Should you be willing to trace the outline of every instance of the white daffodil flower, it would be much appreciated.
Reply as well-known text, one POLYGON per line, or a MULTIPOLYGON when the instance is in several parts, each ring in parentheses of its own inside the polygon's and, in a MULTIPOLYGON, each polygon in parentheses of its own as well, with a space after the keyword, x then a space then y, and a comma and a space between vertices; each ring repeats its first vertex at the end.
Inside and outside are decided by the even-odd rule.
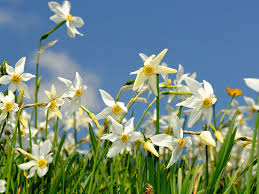
MULTIPOLYGON (((36 135, 38 131, 34 128, 32 126, 30 130, 28 128, 26 129, 22 128, 20 129, 21 137, 22 148, 26 150, 27 149, 30 147, 30 131, 31 129, 31 138, 32 138, 36 135)), ((19 133, 17 128, 16 143, 16 147, 20 147, 19 140, 19 133)))
POLYGON ((116 120, 120 118, 120 117, 123 113, 127 112, 127 108, 124 104, 123 102, 115 102, 115 101, 110 94, 109 94, 105 91, 101 89, 100 90, 101 96, 104 102, 108 107, 104 108, 101 112, 94 117, 93 120, 99 120, 105 118, 110 115, 116 120))
POLYGON ((39 145, 35 144, 32 144, 32 150, 31 161, 21 164, 18 165, 19 168, 23 170, 27 170, 30 169, 29 174, 26 178, 30 178, 34 176, 36 170, 39 177, 41 177, 45 175, 47 173, 48 169, 48 164, 52 162, 53 158, 52 157, 52 153, 48 153, 51 151, 52 145, 50 140, 48 140, 39 145))
POLYGON ((50 19, 51 20, 58 24, 64 21, 66 21, 67 30, 67 34, 72 38, 75 38, 75 34, 77 34, 82 36, 84 35, 79 32, 78 32, 76 28, 79 28, 83 26, 84 24, 84 22, 81 17, 72 16, 70 13, 71 7, 71 5, 69 1, 64 1, 62 5, 59 4, 59 3, 52 1, 48 3, 48 5, 51 11, 55 12, 55 15, 51 16, 50 19))
POLYGON ((0 121, 4 120, 7 117, 8 113, 11 119, 16 111, 17 112, 19 109, 18 105, 15 102, 15 98, 14 94, 10 91, 8 91, 8 95, 6 96, 2 95, 4 94, 0 92, 0 101, 3 103, 0 103, 0 108, 1 112, 0 117, 0 121))
POLYGON ((49 103, 47 105, 47 110, 45 111, 48 111, 48 119, 54 116, 55 115, 61 119, 62 119, 62 115, 58 107, 59 107, 64 104, 64 102, 60 97, 56 97, 56 89, 53 83, 52 85, 51 92, 47 91, 45 91, 45 93, 49 99, 49 103))
POLYGON ((259 93, 259 79, 255 78, 245 78, 244 80, 247 86, 253 90, 254 90, 259 93))
POLYGON ((210 131, 202 131, 200 135, 200 141, 202 144, 214 147, 216 147, 216 143, 212 136, 210 131))
POLYGON ((173 136, 165 134, 160 134, 150 137, 151 140, 155 145, 165 147, 169 147, 167 148, 173 147, 172 152, 172 154, 169 162, 166 168, 168 168, 178 161, 179 158, 181 153, 182 148, 186 147, 190 147, 192 144, 191 138, 189 137, 183 138, 182 121, 176 116, 172 116, 173 124, 173 136))
POLYGON ((192 96, 186 100, 180 103, 176 104, 176 106, 184 106, 192 109, 188 122, 188 128, 191 128, 198 120, 202 115, 202 113, 205 117, 207 121, 208 126, 211 122, 213 110, 212 111, 212 106, 217 100, 214 94, 212 86, 207 82, 208 81, 203 80, 204 88, 202 86, 199 82, 191 78, 187 77, 186 76, 185 81, 187 85, 190 89, 193 95, 194 96, 192 96))
POLYGON ((123 125, 119 123, 110 116, 109 117, 110 121, 111 119, 112 127, 112 133, 108 134, 104 134, 101 138, 102 139, 107 139, 113 142, 106 156, 111 158, 113 157, 119 153, 123 153, 125 149, 128 152, 130 152, 132 148, 132 144, 136 141, 140 139, 143 139, 143 135, 139 132, 136 132, 134 129, 134 122, 133 124, 134 118, 132 118, 123 125))
POLYGON ((240 108, 241 112, 245 113, 247 114, 247 118, 249 119, 253 118, 254 114, 259 110, 259 107, 252 98, 245 96, 244 95, 244 99, 247 104, 247 106, 241 106, 240 108))
POLYGON ((0 180, 0 193, 4 193, 6 189, 5 187, 6 181, 4 180, 0 180))
POLYGON ((8 86, 8 90, 14 92, 15 92, 17 88, 19 92, 22 88, 24 91, 24 95, 25 97, 30 99, 29 90, 28 86, 24 83, 22 82, 26 81, 30 80, 30 79, 35 77, 36 76, 29 73, 23 73, 26 59, 26 57, 23 57, 16 63, 15 68, 14 68, 6 63, 5 62, 6 67, 6 71, 8 75, 5 75, 0 78, 0 84, 7 84, 12 83, 8 86))
POLYGON ((82 77, 80 76, 78 72, 76 72, 76 74, 73 84, 70 80, 60 77, 58 77, 59 80, 64 83, 67 87, 68 91, 63 94, 63 97, 66 98, 70 98, 71 100, 71 106, 67 114, 70 115, 78 109, 81 105, 81 97, 85 91, 86 91, 87 87, 86 85, 83 85, 82 77))
POLYGON ((140 68, 140 69, 134 72, 129 73, 132 74, 137 74, 133 87, 133 90, 137 90, 138 88, 142 87, 145 82, 148 81, 151 89, 156 96, 158 95, 157 92, 157 81, 156 74, 164 74, 175 73, 178 71, 176 70, 165 66, 159 65, 161 61, 166 53, 168 49, 164 49, 164 50, 157 55, 158 56, 152 55, 149 57, 141 53, 139 54, 142 59, 144 62, 144 67, 140 68))

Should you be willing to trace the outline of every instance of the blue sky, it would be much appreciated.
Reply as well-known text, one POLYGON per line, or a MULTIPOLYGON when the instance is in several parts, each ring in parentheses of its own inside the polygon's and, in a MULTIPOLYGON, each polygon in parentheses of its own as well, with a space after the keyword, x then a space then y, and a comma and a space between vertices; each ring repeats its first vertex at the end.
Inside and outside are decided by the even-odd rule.
MULTIPOLYGON (((178 64, 182 64, 186 72, 197 72, 197 81, 205 80, 211 83, 218 98, 218 107, 226 106, 229 100, 225 91, 225 87, 241 88, 245 95, 255 98, 257 94, 245 86, 243 78, 250 77, 259 78, 259 57, 258 52, 259 48, 258 1, 240 1, 236 0, 224 1, 210 1, 206 0, 188 1, 153 1, 141 0, 123 1, 119 0, 105 1, 71 1, 72 6, 71 15, 82 17, 85 22, 84 26, 78 30, 83 33, 84 37, 76 36, 75 40, 67 36, 65 25, 47 39, 43 44, 56 39, 60 40, 56 45, 48 50, 40 63, 40 73, 43 77, 43 87, 48 89, 50 82, 58 83, 57 76, 74 79, 75 71, 79 71, 89 88, 87 102, 91 109, 97 112, 104 106, 97 89, 102 88, 115 96, 122 84, 136 77, 128 74, 143 65, 138 53, 142 52, 148 55, 157 54, 164 48, 169 48, 164 60, 170 67, 178 68, 178 64)), ((13 65, 23 56, 27 57, 26 70, 35 74, 35 55, 41 35, 57 25, 48 18, 54 14, 48 8, 48 1, 18 0, 0 0, 0 24, 1 60, 10 61, 13 65)), ((239 97, 239 101, 243 104, 243 99, 239 97)))

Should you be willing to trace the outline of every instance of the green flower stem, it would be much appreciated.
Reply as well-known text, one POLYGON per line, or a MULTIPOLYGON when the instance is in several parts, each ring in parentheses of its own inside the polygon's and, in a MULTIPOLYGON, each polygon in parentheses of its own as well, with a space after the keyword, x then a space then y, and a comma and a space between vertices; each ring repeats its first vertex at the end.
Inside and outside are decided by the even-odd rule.
POLYGON ((168 91, 164 91, 160 93, 163 94, 167 94, 165 95, 169 94, 182 95, 194 95, 190 92, 176 92, 168 91))
POLYGON ((135 132, 137 130, 140 124, 144 118, 146 114, 151 107, 156 101, 157 97, 156 96, 153 100, 148 106, 142 115, 140 119, 135 128, 135 132))
POLYGON ((209 158, 208 153, 208 147, 206 144, 205 148, 206 160, 206 166, 205 173, 206 179, 205 177, 206 183, 207 188, 208 186, 209 172, 208 171, 208 156, 209 158))
MULTIPOLYGON (((258 129, 259 131, 259 111, 257 111, 256 123, 255 126, 253 136, 251 152, 250 159, 250 163, 248 173, 248 181, 247 181, 245 194, 250 194, 250 190, 251 188, 250 189, 252 178, 252 171, 254 158, 254 154, 256 139, 256 134, 258 129)), ((258 181, 259 183, 258 176, 259 176, 258 173, 258 167, 257 170, 257 187, 258 185, 258 181)), ((258 143, 257 146, 257 162, 258 160, 258 156, 259 158, 258 154, 259 152, 258 147, 258 143)), ((259 103, 259 96, 258 98, 258 105, 259 103)), ((258 186, 257 189, 259 188, 258 186)), ((258 189, 257 192, 258 194, 258 189)))
POLYGON ((47 109, 46 122, 45 128, 44 141, 46 141, 47 137, 47 132, 48 128, 47 130, 48 121, 49 113, 49 109, 47 109))
MULTIPOLYGON (((88 110, 87 108, 82 105, 81 104, 81 108, 88 114, 91 119, 93 119, 95 115, 88 110)), ((97 120, 93 120, 93 121, 98 129, 101 130, 101 126, 100 126, 98 121, 97 120)), ((99 134, 99 131, 98 132, 99 134)))
POLYGON ((159 115, 160 117, 159 112, 160 114, 159 109, 159 100, 160 102, 159 95, 159 74, 156 75, 157 81, 157 95, 158 93, 156 100, 156 134, 159 134, 159 115))
MULTIPOLYGON (((178 87, 174 85, 165 85, 167 86, 162 86, 159 88, 173 88, 174 89, 178 87)), ((166 83, 167 82, 164 82, 160 84, 166 83)))
POLYGON ((234 95, 233 98, 232 96, 229 104, 227 108, 227 110, 226 108, 221 118, 218 126, 218 130, 220 130, 220 127, 223 120, 227 112, 231 105, 234 98, 234 95))
POLYGON ((201 134, 201 131, 190 131, 184 130, 183 133, 186 134, 199 135, 201 134))
MULTIPOLYGON (((56 123, 55 126, 54 137, 52 149, 52 152, 54 152, 57 140, 57 137, 58 133, 57 135, 58 127, 59 118, 57 117, 56 123)), ((61 108, 60 106, 59 109, 61 108)))
POLYGON ((77 137, 76 124, 76 116, 75 111, 73 115, 74 119, 74 125, 73 123, 74 131, 74 135, 75 143, 77 146, 77 137))
POLYGON ((7 177, 8 177, 6 189, 6 193, 8 194, 9 192, 9 190, 11 182, 11 174, 13 163, 14 155, 14 151, 12 149, 14 148, 16 140, 17 130, 19 122, 21 112, 23 108, 24 107, 21 107, 16 116, 16 123, 14 129, 13 135, 11 140, 11 144, 8 145, 8 150, 7 163, 6 168, 7 166, 7 177))
MULTIPOLYGON (((62 22, 58 24, 58 25, 48 32, 42 35, 40 39, 39 44, 37 56, 36 65, 36 73, 35 90, 35 96, 34 103, 36 104, 38 101, 38 93, 40 80, 39 77, 39 61, 41 46, 42 40, 46 39, 49 35, 55 31, 60 27, 66 22, 66 20, 62 22)), ((35 127, 37 130, 37 105, 35 108, 35 127)))

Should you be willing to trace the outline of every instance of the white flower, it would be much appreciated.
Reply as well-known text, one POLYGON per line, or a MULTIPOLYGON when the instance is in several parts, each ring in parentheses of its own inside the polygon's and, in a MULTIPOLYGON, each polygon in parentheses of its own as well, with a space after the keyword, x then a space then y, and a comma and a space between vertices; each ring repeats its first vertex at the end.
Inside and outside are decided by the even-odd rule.
POLYGON ((1 109, 0 121, 4 120, 7 116, 9 112, 10 117, 12 118, 15 112, 17 112, 19 109, 18 105, 13 101, 15 101, 15 97, 13 93, 10 91, 8 91, 8 95, 6 96, 2 95, 4 94, 0 92, 0 101, 1 99, 2 103, 0 103, 0 111, 1 109))
POLYGON ((166 168, 168 168, 174 164, 175 163, 176 163, 180 156, 182 148, 191 146, 192 142, 190 137, 183 138, 182 122, 178 117, 173 115, 172 117, 173 121, 173 136, 165 134, 161 134, 155 135, 150 138, 153 143, 158 146, 169 147, 167 148, 173 147, 172 154, 169 162, 166 168))
POLYGON ((0 180, 0 193, 4 193, 6 189, 5 187, 6 181, 4 180, 0 180))
POLYGON ((36 170, 39 177, 41 177, 45 175, 47 173, 48 169, 48 164, 52 162, 53 158, 52 157, 52 153, 48 153, 51 151, 52 145, 50 140, 47 140, 40 145, 34 144, 32 144, 32 153, 31 160, 28 162, 18 165, 19 168, 23 170, 27 170, 30 169, 29 174, 26 178, 30 178, 34 176, 36 170))
POLYGON ((144 67, 143 67, 138 70, 134 72, 129 73, 132 74, 137 74, 133 87, 133 90, 137 90, 138 88, 142 87, 145 82, 148 81, 151 89, 156 96, 158 95, 157 92, 157 81, 156 74, 162 74, 175 73, 178 71, 177 70, 164 66, 159 65, 161 61, 166 53, 168 49, 164 49, 164 50, 157 55, 158 56, 152 55, 149 57, 141 53, 139 54, 142 59, 144 62, 144 67))
POLYGON ((127 112, 127 108, 124 104, 123 102, 115 102, 115 101, 110 94, 109 94, 105 91, 100 89, 101 96, 104 102, 108 107, 104 108, 101 112, 94 117, 93 120, 99 120, 105 118, 110 115, 115 119, 119 119, 122 114, 126 112, 127 112))
POLYGON ((211 134, 210 131, 202 131, 200 135, 200 141, 202 144, 214 147, 216 147, 216 143, 211 134))
POLYGON ((202 86, 199 82, 191 78, 187 77, 185 79, 187 85, 190 89, 193 94, 193 96, 192 96, 186 100, 180 103, 176 104, 176 106, 184 106, 192 109, 188 122, 188 128, 191 128, 198 120, 202 115, 202 113, 205 117, 208 125, 211 123, 212 113, 213 111, 211 106, 217 101, 214 94, 212 86, 207 82, 208 81, 203 80, 204 88, 202 86))
POLYGON ((259 92, 259 79, 253 78, 245 78, 244 80, 247 86, 253 90, 256 90, 254 91, 259 92))
POLYGON ((60 97, 56 97, 56 89, 54 85, 52 84, 51 92, 47 91, 45 91, 45 93, 49 99, 49 102, 47 106, 48 115, 48 119, 54 116, 55 115, 61 119, 62 119, 62 115, 58 107, 59 107, 64 104, 64 102, 60 97))
POLYGON ((71 5, 69 1, 64 1, 62 5, 59 4, 59 3, 52 1, 48 3, 48 5, 51 11, 55 12, 56 14, 50 17, 50 21, 51 20, 58 24, 64 21, 66 21, 67 30, 67 34, 72 38, 75 38, 75 34, 79 34, 79 35, 83 36, 83 34, 79 33, 76 28, 79 28, 83 26, 84 24, 84 22, 81 17, 72 16, 70 13, 71 5))
POLYGON ((143 137, 141 133, 139 132, 135 132, 134 129, 134 123, 133 125, 134 118, 131 118, 124 126, 116 121, 111 117, 109 116, 110 119, 112 124, 112 133, 103 135, 101 138, 102 139, 107 139, 113 142, 110 148, 108 154, 107 152, 107 157, 108 157, 112 158, 113 157, 119 153, 123 153, 124 150, 130 152, 132 147, 132 144, 139 139, 142 139, 143 137))
POLYGON ((240 108, 241 112, 246 113, 247 113, 247 118, 249 119, 253 118, 254 114, 259 110, 259 106, 256 104, 255 103, 253 99, 249 97, 245 96, 244 95, 244 99, 247 104, 247 106, 241 106, 240 108))
POLYGON ((64 83, 67 86, 68 90, 68 91, 63 94, 63 97, 66 98, 71 98, 71 106, 68 112, 68 115, 70 115, 78 109, 81 105, 81 97, 85 91, 86 91, 87 87, 86 85, 83 85, 83 82, 81 77, 77 71, 76 74, 75 79, 73 84, 70 80, 60 77, 57 78, 64 83))
POLYGON ((23 81, 27 81, 36 76, 29 73, 23 73, 26 59, 26 57, 23 57, 16 63, 15 68, 14 68, 5 63, 6 67, 6 70, 8 75, 5 75, 0 78, 0 84, 9 84, 10 82, 12 83, 8 86, 8 90, 14 92, 15 92, 17 88, 19 92, 22 89, 24 89, 24 95, 26 98, 30 98, 29 92, 29 88, 28 87, 23 81))

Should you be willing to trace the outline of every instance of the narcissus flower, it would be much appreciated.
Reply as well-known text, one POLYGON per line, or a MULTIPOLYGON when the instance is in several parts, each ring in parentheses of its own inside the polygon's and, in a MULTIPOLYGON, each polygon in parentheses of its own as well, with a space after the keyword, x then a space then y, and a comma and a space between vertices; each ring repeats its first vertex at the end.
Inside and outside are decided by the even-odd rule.
POLYGON ((45 111, 48 111, 48 119, 54 116, 55 115, 61 119, 62 119, 62 115, 59 109, 60 106, 64 104, 64 102, 60 97, 56 97, 56 89, 54 85, 52 85, 51 92, 47 91, 45 91, 45 93, 49 99, 49 103, 47 105, 47 110, 45 111))
POLYGON ((144 62, 144 67, 143 67, 136 71, 129 74, 137 74, 133 87, 133 90, 137 90, 138 88, 142 87, 145 82, 148 81, 151 89, 156 96, 158 95, 157 92, 157 81, 156 74, 164 74, 175 73, 178 71, 176 70, 165 66, 159 65, 162 60, 168 49, 164 49, 164 50, 157 55, 158 56, 152 55, 149 57, 141 53, 139 54, 142 59, 144 62))
POLYGON ((259 79, 253 78, 245 78, 244 80, 247 86, 253 90, 254 90, 259 93, 259 79))
POLYGON ((69 80, 61 77, 58 77, 59 80, 64 83, 67 87, 68 91, 63 94, 63 97, 66 98, 70 98, 71 100, 71 106, 68 112, 68 115, 70 115, 78 109, 81 105, 81 97, 86 90, 87 88, 87 86, 83 84, 82 78, 78 72, 76 72, 76 74, 75 79, 73 84, 72 81, 69 80))
POLYGON ((79 28, 83 26, 84 24, 84 22, 81 17, 72 16, 70 13, 71 7, 71 5, 69 1, 64 1, 62 5, 59 4, 59 3, 52 1, 48 3, 48 5, 51 11, 55 12, 56 14, 50 17, 50 21, 51 20, 58 24, 64 21, 66 21, 67 30, 67 34, 72 38, 75 38, 75 34, 78 34, 82 36, 84 35, 79 32, 78 32, 76 28, 79 28))
POLYGON ((143 139, 143 135, 139 132, 136 132, 134 129, 134 122, 133 124, 134 118, 132 118, 124 124, 124 126, 116 121, 110 116, 109 117, 110 121, 111 119, 112 127, 112 133, 103 135, 101 138, 102 139, 107 139, 111 141, 113 143, 106 156, 111 158, 113 157, 119 153, 123 153, 124 151, 125 150, 129 152, 130 152, 132 148, 132 144, 139 139, 143 139))
POLYGON ((7 117, 8 113, 10 117, 13 117, 14 113, 18 111, 19 109, 18 105, 15 102, 15 98, 14 94, 10 91, 8 91, 8 95, 6 96, 2 95, 4 94, 0 92, 0 101, 3 103, 0 103, 0 111, 1 109, 0 121, 4 120, 7 117))
POLYGON ((6 181, 4 180, 0 180, 0 193, 4 193, 6 189, 5 187, 6 181))
POLYGON ((184 106, 192 109, 188 122, 188 127, 191 128, 199 119, 202 115, 202 113, 205 117, 207 121, 208 126, 211 122, 212 115, 213 109, 212 111, 212 106, 216 101, 217 100, 214 94, 212 86, 207 82, 208 81, 203 80, 204 88, 202 86, 199 82, 191 78, 187 77, 186 76, 185 81, 187 85, 190 89, 193 94, 193 96, 192 96, 186 100, 180 103, 176 104, 176 106, 184 106))
POLYGON ((100 90, 101 96, 104 102, 108 107, 104 108, 101 112, 94 117, 93 120, 99 120, 105 118, 110 115, 116 120, 120 118, 120 117, 123 113, 127 112, 127 108, 124 104, 123 102, 115 102, 115 101, 110 94, 105 91, 101 89, 100 90))
POLYGON ((26 57, 22 57, 15 65, 15 68, 14 68, 6 63, 5 62, 6 68, 6 70, 8 75, 5 75, 0 78, 0 84, 7 84, 12 83, 8 86, 8 90, 14 92, 15 92, 17 88, 19 92, 22 88, 24 91, 24 95, 26 98, 30 98, 28 86, 24 83, 22 82, 26 81, 30 80, 30 79, 35 77, 36 76, 29 73, 23 73, 26 59, 26 57))
MULTIPOLYGON (((52 153, 48 153, 51 151, 52 145, 50 140, 47 140, 40 145, 34 144, 32 144, 32 154, 27 153, 27 154, 26 155, 30 157, 31 160, 28 162, 21 164, 18 165, 19 168, 23 170, 27 170, 30 169, 29 174, 26 178, 30 178, 34 176, 36 170, 39 177, 41 177, 45 175, 47 173, 48 169, 48 164, 52 162, 53 158, 52 157, 52 153)), ((25 151, 22 151, 22 153, 26 153, 25 151)))
POLYGON ((173 147, 172 152, 172 154, 169 162, 166 168, 168 168, 178 161, 179 158, 181 153, 182 148, 191 146, 192 142, 190 137, 183 138, 182 122, 177 116, 173 115, 172 117, 173 121, 173 136, 165 134, 161 134, 155 135, 151 137, 150 138, 153 143, 158 146, 167 147, 173 147))

